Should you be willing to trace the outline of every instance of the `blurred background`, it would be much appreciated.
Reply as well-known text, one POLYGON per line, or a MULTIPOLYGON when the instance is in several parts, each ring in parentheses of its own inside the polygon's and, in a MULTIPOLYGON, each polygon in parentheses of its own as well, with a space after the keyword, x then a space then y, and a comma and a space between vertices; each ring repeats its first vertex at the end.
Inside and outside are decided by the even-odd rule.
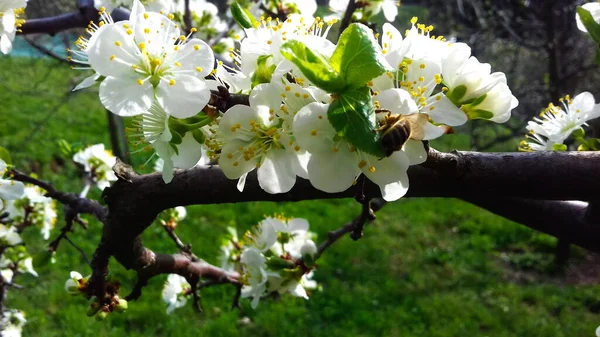
MULTIPOLYGON (((127 313, 111 315, 101 323, 85 316, 87 305, 83 298, 68 296, 63 287, 70 271, 91 272, 77 251, 66 243, 60 244, 54 265, 38 268, 39 278, 24 274, 19 281, 26 289, 10 291, 6 306, 26 311, 28 322, 23 331, 24 336, 370 336, 592 336, 600 321, 599 257, 552 238, 496 216, 458 199, 402 199, 383 208, 358 243, 344 237, 321 258, 315 276, 323 291, 314 291, 309 300, 287 297, 262 301, 255 312, 244 302, 245 313, 229 309, 235 290, 231 287, 212 287, 202 293, 203 314, 196 313, 190 304, 168 316, 160 295, 166 276, 153 278, 140 299, 130 303, 127 313)), ((435 25, 434 34, 468 43, 479 60, 492 64, 492 70, 505 72, 511 88, 520 103, 509 122, 502 125, 473 121, 431 144, 438 150, 516 151, 527 121, 561 96, 587 91, 598 94, 600 74, 594 63, 596 45, 575 27, 575 8, 582 1, 557 0, 403 0, 395 24, 401 31, 409 27, 410 18, 417 15, 422 23, 435 25)), ((103 142, 109 148, 117 142, 125 153, 122 125, 130 122, 108 117, 98 99, 97 86, 73 93, 71 89, 89 73, 73 70, 62 60, 81 31, 75 30, 51 36, 17 37, 12 54, 0 57, 0 146, 7 147, 20 171, 32 172, 65 191, 78 192, 84 186, 74 165, 58 148, 58 139, 86 145, 103 142)), ((218 264, 219 245, 228 225, 237 227, 240 234, 268 215, 283 213, 289 217, 305 217, 321 238, 359 213, 361 208, 352 199, 293 203, 252 203, 188 207, 188 216, 176 230, 184 242, 192 243, 196 255, 218 264)), ((46 17, 75 10, 73 0, 29 0, 27 18, 46 17)), ((101 226, 91 218, 88 231, 78 228, 70 237, 90 256, 100 238, 101 226)), ((158 224, 144 232, 145 243, 153 250, 174 254, 176 248, 158 224)), ((110 266, 113 277, 121 281, 126 294, 136 277, 114 262, 110 266)), ((23 234, 32 254, 43 251, 46 245, 33 228, 23 234)), ((132 164, 142 172, 150 171, 139 166, 149 157, 144 152, 131 155, 132 164)), ((319 1, 319 14, 327 13, 327 1, 319 1)), ((52 236, 56 236, 62 224, 60 215, 52 236)), ((224 1, 216 3, 224 12, 228 6, 224 1)), ((100 191, 93 190, 90 197, 100 198, 100 191)))

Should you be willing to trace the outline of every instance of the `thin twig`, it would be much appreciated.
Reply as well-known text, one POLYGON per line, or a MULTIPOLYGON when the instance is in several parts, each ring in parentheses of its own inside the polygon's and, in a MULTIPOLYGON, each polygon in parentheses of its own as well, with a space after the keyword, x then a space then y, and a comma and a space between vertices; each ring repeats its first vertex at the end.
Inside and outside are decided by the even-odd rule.
POLYGON ((379 198, 374 199, 365 206, 364 204, 360 215, 351 221, 345 224, 337 230, 331 231, 327 234, 327 239, 318 246, 316 255, 315 256, 315 260, 319 258, 330 246, 346 234, 351 232, 360 226, 364 226, 365 223, 371 219, 371 214, 377 211, 383 207, 386 203, 383 199, 379 198))
POLYGON ((64 235, 64 239, 69 243, 77 250, 78 250, 82 257, 89 266, 91 267, 91 262, 89 258, 87 256, 84 250, 75 244, 68 236, 64 235))
POLYGON ((356 1, 357 0, 349 0, 347 7, 341 22, 339 34, 340 36, 344 30, 351 24, 353 15, 354 13, 358 8, 356 1))

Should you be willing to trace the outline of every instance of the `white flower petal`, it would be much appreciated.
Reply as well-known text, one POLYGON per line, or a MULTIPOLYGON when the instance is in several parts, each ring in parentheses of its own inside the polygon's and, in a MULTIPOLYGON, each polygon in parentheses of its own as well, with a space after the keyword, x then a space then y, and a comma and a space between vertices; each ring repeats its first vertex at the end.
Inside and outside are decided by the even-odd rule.
POLYGON ((197 142, 193 136, 191 132, 187 132, 183 138, 181 144, 177 145, 178 154, 174 154, 172 157, 173 166, 182 169, 187 169, 195 166, 201 158, 202 152, 202 145, 197 142))
POLYGON ((328 193, 335 193, 344 191, 350 187, 360 172, 356 163, 356 155, 348 150, 347 146, 343 146, 338 152, 328 151, 330 152, 319 152, 313 153, 308 164, 308 173, 310 182, 315 188, 328 193))
POLYGON ((203 81, 196 77, 188 75, 178 74, 177 76, 169 80, 162 78, 155 90, 156 94, 156 100, 164 109, 170 115, 179 118, 187 118, 197 115, 206 105, 210 98, 210 92, 203 81), (172 79, 176 82, 171 82, 172 79))
POLYGON ((309 224, 307 220, 302 218, 293 218, 295 219, 290 219, 287 223, 288 229, 291 233, 299 231, 303 232, 307 232, 309 228, 309 224))
POLYGON ((427 160, 427 152, 425 149, 424 144, 420 141, 413 140, 409 138, 401 150, 405 153, 409 160, 410 165, 417 165, 422 163, 427 160))
POLYGON ((25 191, 23 182, 1 179, 0 180, 0 199, 11 200, 18 199, 23 196, 25 191))
POLYGON ((106 109, 118 115, 127 117, 141 114, 147 111, 152 104, 154 96, 151 84, 147 80, 140 86, 133 77, 125 78, 107 77, 100 85, 99 94, 100 100, 106 109))
POLYGON ((243 105, 236 105, 227 110, 227 111, 221 119, 219 123, 219 130, 225 140, 239 139, 247 142, 251 140, 255 137, 255 134, 249 131, 252 127, 252 123, 260 123, 261 118, 256 110, 251 107, 243 105))
POLYGON ((181 65, 177 70, 180 71, 184 71, 188 70, 200 78, 204 78, 210 74, 214 67, 215 61, 214 54, 210 46, 200 39, 194 38, 195 39, 188 40, 184 46, 179 51, 173 55, 181 65))
POLYGON ((309 104, 300 110, 294 118, 293 125, 293 133, 299 145, 304 149, 311 153, 322 152, 330 152, 334 145, 333 139, 335 136, 335 130, 328 121, 327 116, 327 110, 330 104, 324 104, 315 102, 309 104))
POLYGON ((221 154, 219 158, 219 166, 227 178, 232 179, 238 179, 243 175, 253 170, 257 164, 257 159, 253 158, 249 160, 245 160, 243 154, 239 151, 239 147, 247 145, 245 142, 235 139, 229 141, 223 146, 221 154), (229 158, 229 154, 231 154, 231 158, 229 158))
POLYGON ((94 38, 93 43, 88 44, 88 59, 91 67, 98 73, 104 76, 124 77, 123 76, 129 77, 136 72, 131 65, 137 65, 141 60, 140 52, 132 36, 127 34, 126 29, 122 26, 127 23, 117 23, 113 24, 106 24, 99 28, 94 34, 94 38))
POLYGON ((405 90, 401 89, 389 89, 382 92, 378 95, 374 97, 379 103, 382 109, 390 110, 392 114, 399 114, 406 115, 414 113, 418 111, 418 108, 416 103, 409 93, 405 90))
POLYGON ((87 88, 95 84, 100 77, 101 76, 97 73, 96 73, 92 75, 88 77, 87 77, 72 90, 75 91, 82 89, 87 88))
POLYGON ((440 93, 436 95, 429 98, 426 102, 430 105, 429 109, 426 109, 427 114, 437 123, 442 123, 451 126, 457 126, 462 125, 466 123, 468 119, 466 114, 452 103, 446 96, 440 93))
POLYGON ((294 185, 296 180, 296 176, 292 165, 292 161, 288 152, 283 149, 270 149, 261 165, 257 170, 257 174, 260 187, 268 193, 275 194, 288 192, 294 185))

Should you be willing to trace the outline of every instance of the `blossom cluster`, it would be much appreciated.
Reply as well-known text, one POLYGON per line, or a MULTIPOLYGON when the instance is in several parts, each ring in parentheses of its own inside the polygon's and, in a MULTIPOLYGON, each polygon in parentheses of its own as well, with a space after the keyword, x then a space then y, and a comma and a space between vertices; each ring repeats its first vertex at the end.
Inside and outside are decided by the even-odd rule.
POLYGON ((338 20, 327 21, 304 14, 290 14, 285 21, 265 16, 245 28, 237 50, 229 49, 235 64, 215 62, 214 52, 206 42, 193 35, 204 36, 194 28, 189 35, 182 35, 174 15, 150 11, 138 1, 134 1, 129 21, 114 22, 104 8, 99 9, 103 21, 88 28, 91 37, 78 39, 78 61, 94 71, 76 90, 100 82, 99 98, 107 109, 120 116, 136 116, 133 136, 144 149, 154 149, 163 162, 162 170, 165 183, 173 180, 175 167, 183 169, 217 160, 227 178, 238 180, 238 190, 243 190, 248 173, 256 169, 260 186, 268 193, 286 193, 293 187, 298 177, 310 180, 314 187, 329 193, 341 192, 351 187, 362 174, 378 185, 384 198, 390 202, 402 197, 408 189, 407 167, 425 162, 427 154, 422 141, 437 138, 472 119, 484 119, 500 123, 505 122, 518 103, 508 87, 504 73, 492 72, 489 64, 479 62, 466 44, 448 42, 431 34, 432 27, 419 24, 414 17, 405 38, 391 24, 385 24, 379 42, 368 27, 353 23, 342 35, 337 45, 326 39, 330 29, 338 20), (249 95, 249 105, 235 105, 223 113, 215 110, 211 96, 221 88, 236 94, 249 95), (357 50, 366 50, 349 66, 343 62, 353 62, 349 55, 357 50))
POLYGON ((600 117, 600 104, 596 104, 593 95, 588 92, 584 92, 572 98, 568 95, 560 99, 561 107, 551 103, 541 112, 539 117, 534 117, 533 121, 529 121, 527 128, 529 132, 524 140, 520 143, 519 150, 524 151, 542 151, 565 150, 567 149, 565 142, 572 134, 578 134, 581 142, 584 134, 582 127, 587 125, 587 122, 595 118, 600 117))
MULTIPOLYGON (((38 193, 35 187, 27 186, 20 182, 4 178, 8 165, 5 160, 0 159, 0 214, 2 222, 0 224, 0 247, 3 252, 0 257, 0 283, 9 284, 13 282, 14 277, 18 274, 28 273, 36 277, 39 276, 33 267, 33 260, 23 245, 23 241, 20 234, 23 229, 29 225, 35 225, 41 227, 43 236, 54 222, 53 216, 57 216, 50 205, 44 200, 42 195, 38 193)), ((21 336, 22 327, 26 322, 24 313, 18 310, 5 310, 1 313, 0 326, 1 335, 21 336)))
POLYGON ((236 228, 228 228, 229 234, 222 248, 222 268, 226 270, 234 270, 241 273, 243 285, 242 297, 252 299, 251 304, 253 308, 257 308, 260 298, 276 293, 282 295, 288 293, 298 297, 308 299, 307 289, 317 289, 317 282, 312 280, 317 248, 313 241, 315 234, 308 231, 309 225, 305 219, 297 218, 289 219, 280 216, 276 217, 268 217, 262 221, 254 228, 246 233, 242 239, 238 240, 236 228))

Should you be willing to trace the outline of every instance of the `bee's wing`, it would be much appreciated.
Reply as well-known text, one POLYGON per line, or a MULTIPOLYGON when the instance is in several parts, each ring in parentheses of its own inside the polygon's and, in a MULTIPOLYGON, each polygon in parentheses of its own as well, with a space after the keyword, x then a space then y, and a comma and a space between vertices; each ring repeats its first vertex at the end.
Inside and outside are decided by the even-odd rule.
POLYGON ((428 121, 427 115, 420 113, 414 113, 416 114, 407 115, 403 118, 408 122, 409 122, 411 127, 411 131, 410 138, 414 140, 423 140, 424 136, 425 136, 424 127, 428 121))

